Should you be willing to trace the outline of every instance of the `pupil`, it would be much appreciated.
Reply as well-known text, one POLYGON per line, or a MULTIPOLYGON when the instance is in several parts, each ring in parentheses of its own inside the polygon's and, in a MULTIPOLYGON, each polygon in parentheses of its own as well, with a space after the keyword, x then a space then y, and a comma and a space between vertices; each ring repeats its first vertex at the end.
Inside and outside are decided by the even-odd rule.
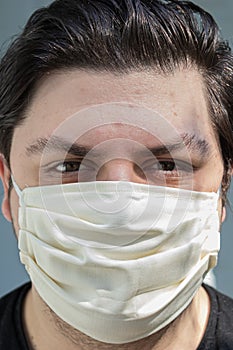
POLYGON ((175 164, 172 162, 165 162, 161 164, 162 170, 167 171, 173 171, 175 167, 175 164))
POLYGON ((77 167, 76 168, 76 164, 72 163, 67 163, 66 166, 66 171, 75 171, 77 167))

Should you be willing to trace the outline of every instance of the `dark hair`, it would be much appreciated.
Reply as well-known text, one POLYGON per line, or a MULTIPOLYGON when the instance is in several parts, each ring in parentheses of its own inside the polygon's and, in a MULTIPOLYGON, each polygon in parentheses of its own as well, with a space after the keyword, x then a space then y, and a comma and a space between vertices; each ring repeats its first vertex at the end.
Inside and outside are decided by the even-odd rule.
POLYGON ((219 139, 225 169, 222 185, 224 203, 226 198, 226 192, 230 183, 231 156, 233 152, 233 135, 232 131, 233 119, 233 61, 229 45, 220 38, 219 31, 217 26, 211 15, 189 1, 163 0, 56 0, 48 7, 37 10, 31 17, 22 33, 11 45, 2 60, 0 66, 0 149, 10 167, 10 152, 13 133, 16 126, 23 122, 28 107, 39 80, 47 73, 55 70, 76 68, 100 71, 108 71, 121 73, 153 67, 159 72, 168 74, 178 67, 183 66, 194 66, 204 78, 211 120, 219 139))

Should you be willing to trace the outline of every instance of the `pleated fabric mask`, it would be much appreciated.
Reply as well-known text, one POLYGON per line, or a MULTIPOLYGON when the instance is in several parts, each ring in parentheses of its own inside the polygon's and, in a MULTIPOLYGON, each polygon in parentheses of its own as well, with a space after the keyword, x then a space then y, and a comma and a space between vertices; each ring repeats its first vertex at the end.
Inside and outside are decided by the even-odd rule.
POLYGON ((175 188, 146 185, 127 182, 105 181, 34 187, 28 187, 21 191, 13 179, 13 183, 20 199, 19 218, 19 243, 20 257, 28 272, 32 281, 40 296, 59 317, 74 328, 99 341, 118 344, 135 341, 155 333, 173 321, 189 305, 203 281, 205 274, 216 265, 218 252, 220 247, 219 218, 217 209, 218 201, 218 193, 197 192, 175 188))

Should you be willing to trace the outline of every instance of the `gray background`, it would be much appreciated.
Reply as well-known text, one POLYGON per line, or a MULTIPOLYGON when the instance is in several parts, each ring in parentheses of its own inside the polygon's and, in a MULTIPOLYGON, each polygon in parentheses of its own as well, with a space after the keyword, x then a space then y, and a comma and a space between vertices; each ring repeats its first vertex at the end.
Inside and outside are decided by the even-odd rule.
MULTIPOLYGON (((28 278, 23 266, 20 264, 18 256, 17 243, 10 225, 3 217, 0 213, 0 296, 26 281, 28 278)), ((0 0, 0 38, 1 54, 3 53, 10 41, 10 38, 21 30, 27 19, 34 10, 51 2, 52 1, 40 0, 0 0)), ((215 270, 215 273, 218 289, 233 297, 233 254, 232 250, 233 244, 233 214, 228 210, 227 220, 223 226, 222 233, 221 250, 218 265, 215 270)), ((207 9, 213 14, 221 28, 224 37, 228 39, 233 47, 233 0, 200 0, 195 2, 207 9)), ((229 198, 233 203, 233 185, 229 198)), ((2 197, 2 187, 0 187, 0 200, 2 197)))

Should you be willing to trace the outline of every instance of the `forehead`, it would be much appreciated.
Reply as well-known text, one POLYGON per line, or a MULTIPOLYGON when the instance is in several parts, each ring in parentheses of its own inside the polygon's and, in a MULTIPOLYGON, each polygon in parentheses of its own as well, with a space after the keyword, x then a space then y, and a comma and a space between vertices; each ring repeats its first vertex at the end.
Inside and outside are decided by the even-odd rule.
MULTIPOLYGON (((125 117, 129 123, 137 127, 136 120, 141 118, 143 126, 149 131, 152 125, 159 125, 160 121, 164 120, 175 128, 177 133, 196 133, 214 142, 214 136, 209 117, 204 84, 202 77, 195 69, 184 69, 165 76, 152 71, 136 72, 128 74, 117 74, 102 72, 92 72, 76 70, 59 72, 48 75, 40 82, 29 108, 24 123, 15 132, 13 143, 21 138, 21 146, 29 144, 41 137, 50 137, 56 129, 69 120, 71 116, 77 114, 77 124, 68 123, 71 132, 85 124, 85 115, 81 111, 94 106, 118 103, 127 103, 129 107, 124 110, 125 117), (135 110, 134 105, 154 111, 143 117, 143 112, 137 112, 140 108, 135 110), (161 117, 156 119, 156 115, 161 117)), ((101 115, 101 121, 98 113, 93 119, 93 129, 91 133, 87 133, 87 142, 94 144, 106 138, 126 137, 132 134, 142 137, 142 134, 135 134, 134 128, 128 128, 116 127, 118 121, 121 121, 122 114, 120 110, 112 112, 111 108, 107 108, 101 115), (112 119, 116 126, 112 129, 95 126, 110 122, 112 119), (111 118, 113 113, 115 119, 111 118)), ((92 125, 87 125, 90 130, 92 125)), ((145 133, 144 138, 148 137, 145 133)))

